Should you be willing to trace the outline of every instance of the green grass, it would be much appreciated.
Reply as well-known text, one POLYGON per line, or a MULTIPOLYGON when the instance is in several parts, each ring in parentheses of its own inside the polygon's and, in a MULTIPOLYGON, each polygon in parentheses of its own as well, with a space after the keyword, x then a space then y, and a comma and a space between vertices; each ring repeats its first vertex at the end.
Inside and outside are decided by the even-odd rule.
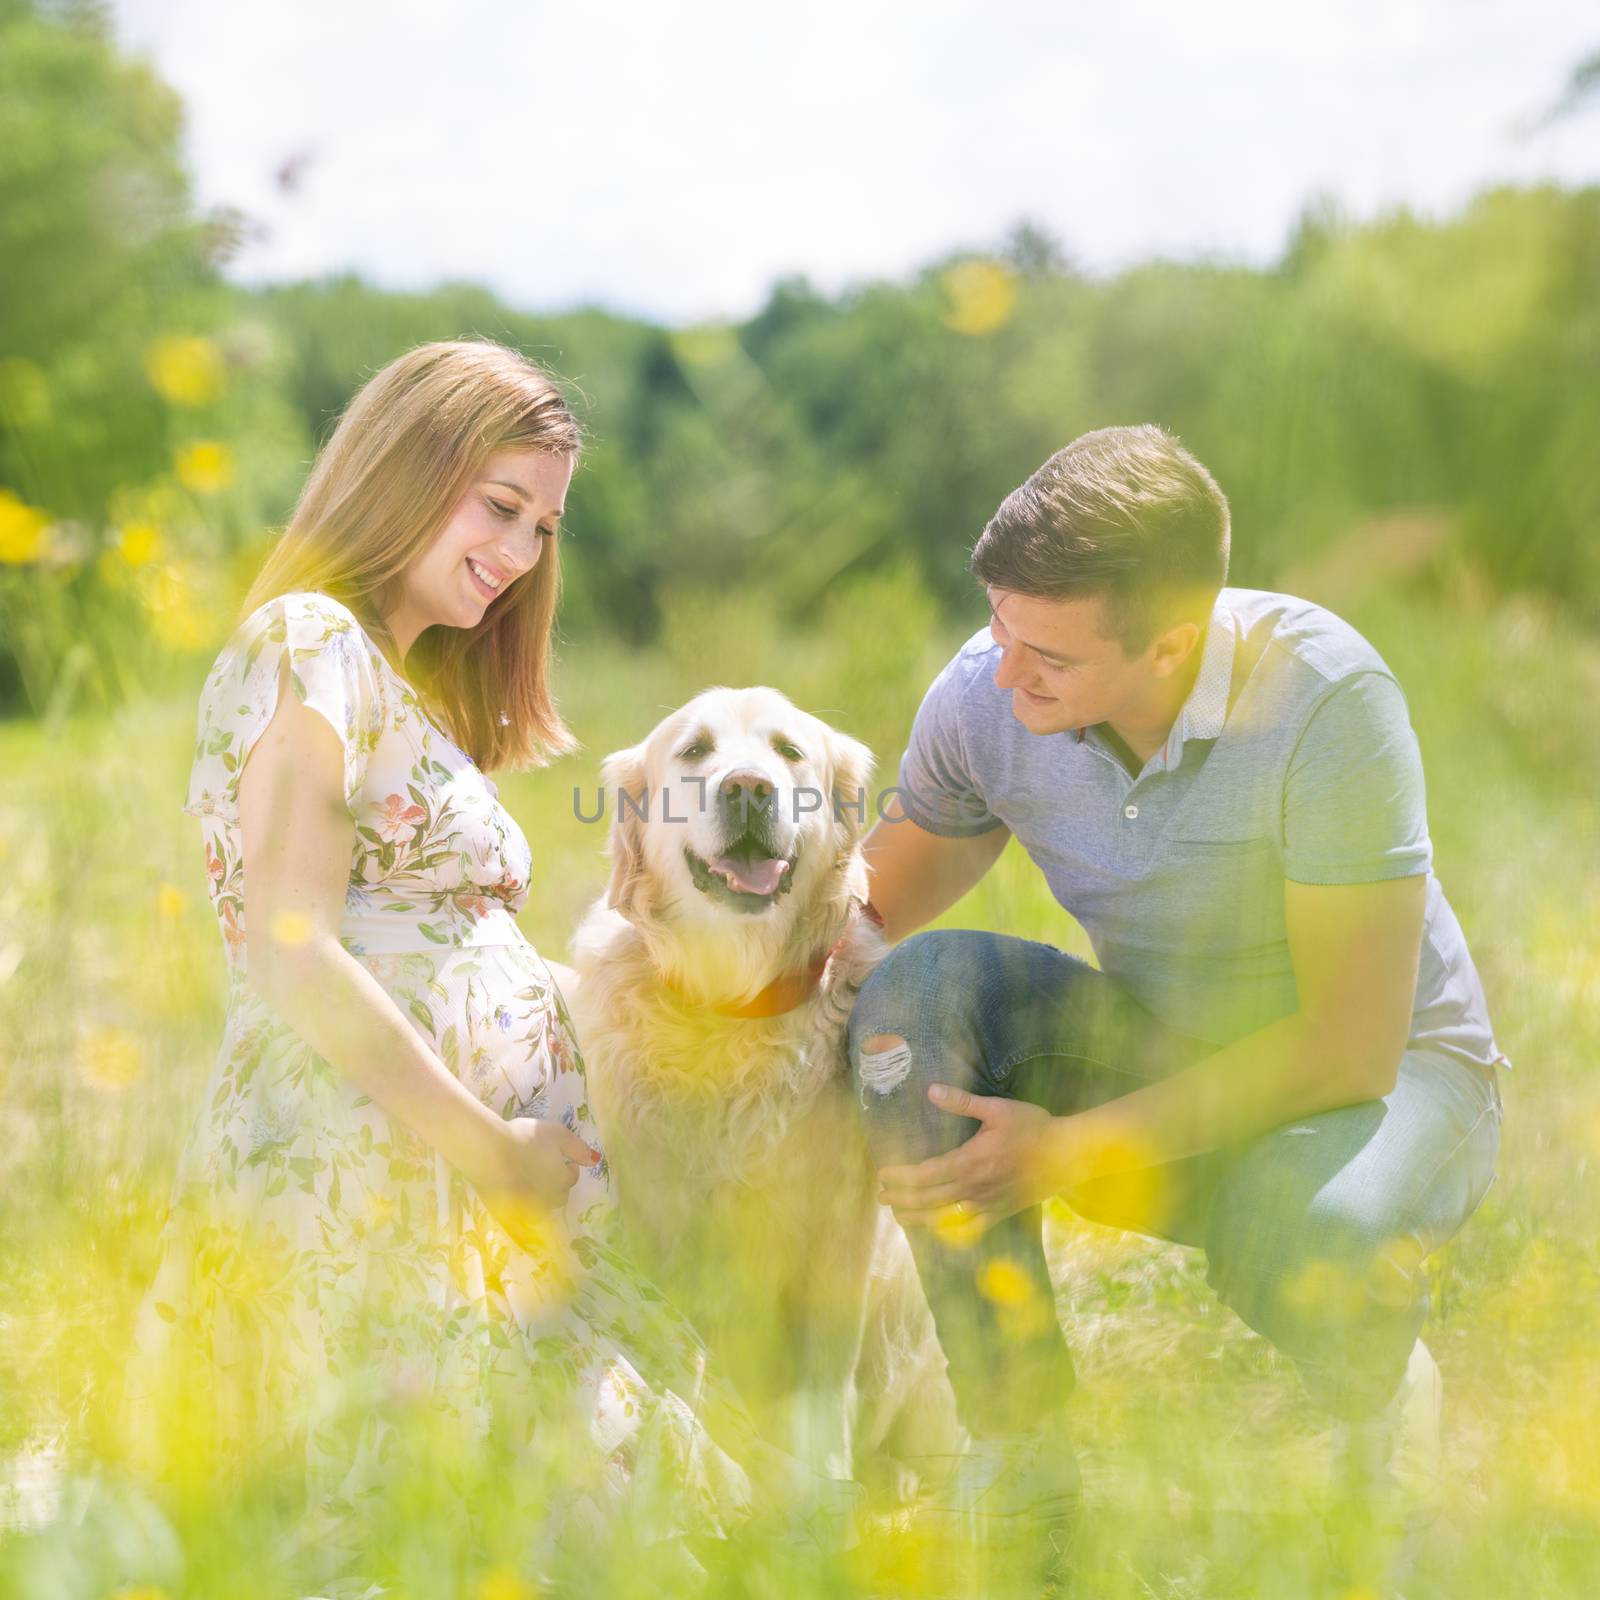
MULTIPOLYGON (((1600 642, 1528 601, 1486 602, 1465 586, 1453 596, 1345 596, 1341 607, 1385 655, 1406 688, 1425 756, 1436 867, 1483 974, 1500 1040, 1512 1059, 1499 1180, 1463 1234, 1434 1258, 1430 1341, 1445 1374, 1451 1472, 1447 1513, 1420 1550, 1403 1593, 1461 1600, 1592 1595, 1600 1559, 1600 1261, 1595 1250, 1600 1133, 1600 958, 1593 932, 1600 913, 1600 753, 1591 728, 1600 693, 1600 642)), ((150 1273, 169 1180, 220 1038, 222 955, 205 895, 196 825, 181 813, 202 659, 186 697, 140 701, 105 719, 0 726, 0 1465, 0 1521, 28 1463, 58 1444, 75 1469, 118 1457, 110 1406, 134 1308, 150 1273)), ((1286 1364, 1213 1302, 1193 1253, 1061 1218, 1055 1226, 1063 1316, 1081 1372, 1073 1416, 1087 1475, 1086 1594, 1181 1599, 1384 1593, 1380 1556, 1317 1487, 1319 1427, 1286 1364)), ((604 884, 603 830, 574 816, 573 786, 592 799, 600 760, 708 682, 769 682, 873 746, 888 784, 919 696, 964 631, 941 626, 913 582, 891 577, 841 593, 803 634, 780 628, 758 600, 677 599, 661 649, 633 656, 581 640, 563 646, 558 686, 583 751, 557 767, 500 784, 535 848, 535 881, 522 926, 544 953, 560 958, 578 914, 604 884)), ((727 1577, 728 1594, 939 1593, 948 1575, 921 1545, 890 1540, 842 1559, 768 1564, 727 1577)), ((173 1513, 189 1549, 187 1578, 157 1578, 172 1596, 256 1595, 250 1553, 265 1536, 262 1498, 205 1501, 173 1513)), ((1016 846, 946 922, 995 928, 1087 950, 1016 846)), ((74 1542, 16 1539, 0 1555, 0 1578, 46 1600, 115 1593, 114 1558, 94 1549, 96 1521, 74 1542)), ((414 1597, 520 1592, 437 1557, 402 1562, 414 1597)), ((606 1593, 660 1593, 642 1570, 611 1575, 606 1593)), ((404 1505, 405 1525, 427 1527, 427 1495, 404 1505)))

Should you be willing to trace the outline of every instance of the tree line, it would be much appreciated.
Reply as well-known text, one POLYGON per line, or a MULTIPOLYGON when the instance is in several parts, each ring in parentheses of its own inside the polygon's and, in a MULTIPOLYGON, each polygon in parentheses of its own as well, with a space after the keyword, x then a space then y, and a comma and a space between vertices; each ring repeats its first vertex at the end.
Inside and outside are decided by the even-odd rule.
POLYGON ((1001 497, 1063 442, 1104 423, 1154 421, 1171 428, 1211 467, 1233 502, 1236 583, 1271 585, 1350 544, 1383 558, 1388 529, 1413 530, 1420 581, 1465 575, 1494 591, 1539 588, 1591 618, 1600 613, 1600 188, 1496 188, 1444 220, 1396 212, 1357 222, 1326 201, 1309 204, 1280 259, 1267 269, 1215 261, 1152 261, 1108 277, 1078 271, 1065 247, 1033 224, 910 275, 825 295, 800 276, 777 282, 754 317, 722 325, 671 329, 593 309, 533 314, 466 283, 395 294, 350 275, 254 290, 229 284, 224 271, 246 219, 197 207, 180 157, 181 103, 146 65, 121 55, 98 5, 0 0, 0 709, 35 713, 84 699, 114 702, 163 659, 211 649, 341 406, 367 374, 419 340, 468 336, 502 338, 550 365, 566 382, 591 438, 564 535, 572 544, 565 627, 649 642, 675 592, 760 590, 802 624, 831 588, 886 566, 913 567, 939 605, 970 601, 966 554, 1001 497))

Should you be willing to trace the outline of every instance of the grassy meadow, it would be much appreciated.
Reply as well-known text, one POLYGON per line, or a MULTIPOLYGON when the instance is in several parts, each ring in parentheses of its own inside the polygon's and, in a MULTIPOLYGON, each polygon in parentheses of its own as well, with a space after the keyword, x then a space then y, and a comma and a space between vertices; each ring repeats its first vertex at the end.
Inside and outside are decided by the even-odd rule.
MULTIPOLYGON (((134 1309, 149 1276, 178 1146, 199 1108, 222 1022, 222 946, 206 899, 197 826, 180 812, 204 651, 182 681, 105 714, 0 723, 0 1527, 0 1593, 44 1600, 264 1597, 272 1486, 224 1499, 197 1482, 159 1514, 137 1496, 77 1498, 100 1464, 118 1481, 113 1403, 134 1309)), ((1600 696, 1600 643, 1545 601, 1492 598, 1481 584, 1338 586, 1325 595, 1375 642, 1406 686, 1426 763, 1436 867, 1482 970, 1499 1036, 1512 1061, 1499 1179, 1461 1237, 1435 1257, 1429 1340, 1445 1376, 1449 1503, 1397 1592, 1459 1600, 1592 1596, 1600 1566, 1600 1194, 1600 956, 1592 933, 1600 910, 1600 751, 1591 735, 1600 696)), ((1323 1596, 1357 1600, 1390 1593, 1386 1551, 1321 1490, 1320 1422, 1301 1399, 1292 1371, 1213 1302, 1197 1254, 1081 1223, 1063 1210, 1052 1217, 1061 1316, 1080 1366, 1074 1414, 1088 1497, 1082 1593, 1124 1600, 1323 1596)), ((500 790, 535 847, 535 882, 522 926, 546 955, 560 957, 579 912, 604 883, 603 830, 574 816, 573 786, 592 799, 601 758, 709 682, 768 683, 871 744, 888 785, 921 691, 963 636, 904 569, 836 588, 803 631, 782 623, 762 599, 674 592, 657 644, 639 651, 578 637, 561 646, 561 704, 585 748, 553 769, 509 778, 500 790)), ((761 1558, 715 1573, 715 1593, 782 1596, 977 1593, 916 1529, 884 1524, 840 1556, 761 1558)), ((384 1550, 411 1600, 514 1600, 535 1592, 515 1571, 427 1539, 428 1489, 412 1484, 384 1550)), ((987 880, 945 919, 1087 948, 1014 844, 987 880)), ((595 1594, 665 1593, 661 1578, 636 1565, 594 1573, 595 1594)))
MULTIPOLYGON (((115 1409, 136 1306, 150 1279, 178 1152, 201 1107, 223 1028, 224 950, 207 900, 198 826, 181 812, 204 672, 342 408, 373 372, 425 340, 496 338, 555 369, 590 437, 563 533, 566 586, 557 690, 581 752, 499 786, 536 854, 524 930, 553 959, 606 879, 603 829, 577 819, 574 788, 591 809, 601 759, 708 683, 769 683, 875 748, 887 787, 924 687, 984 614, 965 556, 1001 497, 1074 435, 1112 423, 1159 422, 1211 468, 1232 503, 1234 580, 1327 602, 1368 634, 1406 686, 1426 763, 1436 868, 1481 968, 1509 1074, 1499 1179, 1460 1238, 1434 1257, 1430 1342, 1446 1378, 1448 1508, 1402 1574, 1358 1510, 1323 1491, 1324 1440, 1287 1367, 1212 1301, 1197 1255, 1052 1214, 1060 1312, 1081 1374, 1073 1411, 1088 1495, 1079 1593, 1101 1600, 1587 1600, 1600 1591, 1600 820, 1600 471, 1600 185, 1489 188, 1441 218, 1310 201, 1273 262, 1149 260, 1097 277, 1038 222, 1020 216, 1004 239, 954 240, 912 272, 823 292, 797 269, 744 321, 669 328, 600 307, 513 307, 470 280, 393 292, 351 274, 247 287, 224 270, 255 221, 229 205, 200 205, 185 159, 185 105, 93 2, 0 0, 0 1600, 278 1600, 293 1464, 260 1460, 243 1489, 219 1487, 175 1416, 172 1486, 158 1500, 131 1475, 115 1409)), ((492 1465, 419 1435, 368 1547, 393 1600, 532 1600, 492 1465), (484 1508, 485 1526, 458 1538, 461 1504, 484 1508)), ((711 1574, 719 1597, 1000 1595, 915 1522, 881 1513, 852 1550, 800 1549, 758 1532, 711 1574)), ((947 921, 1087 946, 1015 846, 947 921)), ((674 1593, 654 1561, 611 1543, 569 1587, 608 1600, 674 1593)), ((1572 95, 1592 93, 1593 61, 1574 72, 1572 95)))

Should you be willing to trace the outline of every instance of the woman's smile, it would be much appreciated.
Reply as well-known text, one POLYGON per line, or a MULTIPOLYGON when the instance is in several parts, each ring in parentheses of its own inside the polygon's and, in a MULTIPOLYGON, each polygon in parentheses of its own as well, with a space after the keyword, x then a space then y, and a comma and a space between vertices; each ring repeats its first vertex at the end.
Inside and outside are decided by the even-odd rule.
POLYGON ((492 600, 504 585, 504 575, 469 556, 464 563, 475 587, 486 600, 492 600))

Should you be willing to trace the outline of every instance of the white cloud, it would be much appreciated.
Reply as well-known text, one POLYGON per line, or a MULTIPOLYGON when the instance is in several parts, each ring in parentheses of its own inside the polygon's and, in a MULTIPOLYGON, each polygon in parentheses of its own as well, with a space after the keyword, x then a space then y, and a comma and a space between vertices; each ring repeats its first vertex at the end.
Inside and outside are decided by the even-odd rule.
POLYGON ((828 289, 865 276, 900 273, 954 246, 994 242, 1023 214, 1045 223, 1089 268, 1106 269, 1155 253, 1271 259, 1309 195, 1329 191, 1361 214, 1401 201, 1430 213, 1450 209, 1491 180, 1600 180, 1594 112, 1525 140, 1511 130, 1558 95, 1569 69, 1600 42, 1589 0, 1428 0, 1283 5, 1272 0, 1122 0, 1121 4, 827 0, 778 9, 725 0, 690 7, 598 0, 563 6, 466 0, 279 0, 272 6, 217 5, 216 0, 117 0, 119 36, 151 57, 189 107, 188 151, 202 202, 240 205, 267 233, 234 264, 243 280, 283 279, 353 267, 386 286, 423 287, 448 276, 483 281, 523 307, 600 303, 674 320, 749 313, 778 275, 803 271, 828 289), (285 193, 272 175, 298 151, 311 151, 300 187, 285 193))

